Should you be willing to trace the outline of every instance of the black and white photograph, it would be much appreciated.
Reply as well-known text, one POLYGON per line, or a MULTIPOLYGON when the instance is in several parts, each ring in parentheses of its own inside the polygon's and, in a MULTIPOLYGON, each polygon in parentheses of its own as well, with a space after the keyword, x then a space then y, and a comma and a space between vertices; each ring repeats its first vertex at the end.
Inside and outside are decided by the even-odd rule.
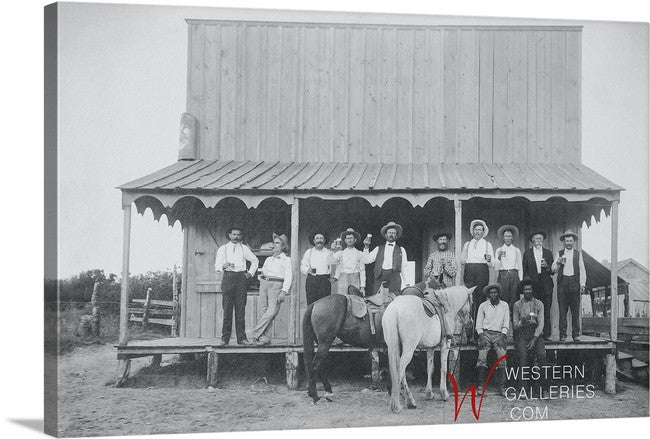
MULTIPOLYGON (((284 431, 321 429, 317 435, 370 433, 354 428, 422 426, 417 435, 434 434, 440 424, 453 427, 444 434, 480 434, 475 425, 499 423, 489 434, 525 434, 559 421, 649 417, 649 25, 646 16, 621 20, 602 18, 524 18, 506 13, 451 15, 420 8, 396 8, 364 2, 339 10, 333 5, 286 7, 279 2, 240 8, 233 4, 208 6, 61 2, 43 7, 44 111, 44 294, 43 321, 44 410, 42 424, 13 418, 13 423, 57 437, 260 431, 279 437, 284 431)), ((4 311, 26 326, 40 317, 14 299, 4 311)), ((27 232, 20 224, 24 210, 12 208, 10 234, 27 232)), ((5 361, 24 361, 10 349, 5 361)), ((39 167, 29 178, 42 181, 39 167)))

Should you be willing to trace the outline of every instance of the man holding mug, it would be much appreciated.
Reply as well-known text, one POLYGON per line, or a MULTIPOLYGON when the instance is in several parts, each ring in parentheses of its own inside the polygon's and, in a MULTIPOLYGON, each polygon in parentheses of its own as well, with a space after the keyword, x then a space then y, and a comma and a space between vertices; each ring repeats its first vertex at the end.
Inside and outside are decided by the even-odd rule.
POLYGON ((557 285, 559 312, 559 323, 560 341, 565 341, 567 337, 567 311, 571 310, 572 337, 575 342, 580 342, 579 338, 581 330, 580 325, 580 318, 581 296, 585 291, 586 279, 586 273, 582 253, 574 248, 579 235, 569 230, 559 237, 565 247, 558 252, 552 265, 552 270, 557 273, 557 285))
MULTIPOLYGON (((520 363, 520 367, 526 367, 531 354, 537 358, 538 366, 542 368, 547 365, 545 345, 542 336, 544 325, 544 306, 542 302, 533 297, 533 282, 529 279, 525 279, 520 285, 523 294, 523 298, 517 301, 514 305, 512 322, 513 320, 515 347, 518 353, 520 363)), ((519 383, 520 387, 523 387, 523 379, 520 378, 519 383)), ((541 387, 546 390, 544 383, 542 382, 541 387)))
POLYGON ((519 282, 523 279, 522 258, 520 249, 515 246, 513 242, 518 240, 519 234, 518 228, 513 225, 504 225, 498 229, 497 234, 502 240, 504 244, 496 250, 495 261, 494 266, 498 274, 497 281, 502 287, 502 293, 501 298, 509 304, 511 314, 515 302, 519 300, 519 282))
POLYGON ((330 294, 331 292, 330 274, 332 261, 332 255, 329 249, 325 247, 328 242, 328 235, 320 230, 311 234, 309 240, 314 246, 306 250, 301 261, 301 272, 307 276, 305 287, 307 304, 308 305, 330 294))
POLYGON ((527 238, 532 242, 533 246, 525 251, 523 255, 523 277, 530 280, 532 284, 533 292, 534 297, 542 302, 544 306, 544 314, 543 337, 546 341, 550 340, 551 330, 551 309, 553 294, 553 271, 551 267, 553 260, 553 255, 551 250, 543 247, 543 242, 547 236, 545 232, 541 231, 535 231, 527 238))
POLYGON ((247 298, 247 281, 256 273, 259 263, 258 259, 252 252, 248 246, 242 243, 242 229, 238 227, 231 227, 228 232, 229 242, 218 248, 215 260, 215 271, 224 273, 221 284, 223 313, 222 342, 225 346, 229 343, 232 330, 232 315, 234 309, 237 344, 250 345, 245 333, 245 309, 247 298), (246 270, 246 261, 250 262, 250 269, 246 270))
POLYGON ((484 220, 476 219, 470 223, 470 233, 474 238, 464 244, 461 255, 461 263, 465 266, 463 279, 465 286, 469 288, 476 286, 473 295, 473 302, 474 306, 473 317, 475 322, 479 305, 485 300, 484 289, 489 284, 489 269, 493 264, 493 258, 494 252, 491 244, 484 239, 490 230, 484 220))

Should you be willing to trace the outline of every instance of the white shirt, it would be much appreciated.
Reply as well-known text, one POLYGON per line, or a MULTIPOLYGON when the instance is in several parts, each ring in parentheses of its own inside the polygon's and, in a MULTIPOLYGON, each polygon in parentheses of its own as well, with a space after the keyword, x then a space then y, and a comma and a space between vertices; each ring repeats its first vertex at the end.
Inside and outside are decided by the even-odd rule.
POLYGON ((222 272, 224 263, 229 262, 234 264, 234 268, 231 268, 226 271, 241 272, 246 271, 246 261, 252 262, 249 271, 252 277, 256 273, 259 263, 258 259, 252 252, 248 246, 240 243, 234 244, 231 242, 228 243, 218 248, 215 260, 215 270, 218 272, 222 272))
POLYGON ((507 245, 505 244, 498 248, 495 253, 495 259, 494 266, 496 270, 509 270, 514 269, 518 270, 518 275, 521 282, 523 278, 522 255, 520 249, 514 245, 507 245), (500 259, 497 256, 500 250, 505 252, 500 259))
POLYGON ((262 268, 262 275, 277 278, 283 279, 282 291, 288 292, 291 286, 292 280, 292 272, 291 259, 285 253, 281 253, 277 256, 269 256, 265 261, 262 268))
MULTIPOLYGON (((384 251, 384 259, 382 265, 382 269, 388 270, 393 269, 393 259, 394 243, 391 245, 386 241, 384 251)), ((365 247, 363 253, 364 255, 364 263, 369 264, 375 262, 377 255, 379 246, 370 251, 365 247)), ((400 246, 402 256, 401 273, 405 273, 408 266, 408 261, 406 252, 404 247, 400 246)))
POLYGON ((541 245, 538 249, 536 246, 533 246, 533 252, 536 264, 537 272, 537 274, 541 274, 542 271, 541 262, 543 255, 543 248, 541 245))
POLYGON ((366 278, 364 261, 362 252, 355 248, 346 248, 344 250, 334 253, 333 258, 334 264, 337 265, 336 272, 336 278, 341 273, 349 274, 354 273, 360 273, 360 285, 365 287, 366 278))
POLYGON ((305 252, 301 261, 301 272, 306 275, 310 273, 312 269, 316 269, 316 274, 319 275, 330 274, 330 262, 331 254, 330 250, 324 247, 323 249, 319 250, 314 247, 312 247, 305 252))
POLYGON ((490 266, 494 263, 494 252, 491 244, 482 238, 479 240, 472 239, 464 244, 462 253, 464 258, 465 263, 479 263, 486 264, 490 266), (488 263, 485 258, 485 254, 489 254, 492 258, 491 262, 488 263))
MULTIPOLYGON (((572 248, 571 250, 564 248, 564 255, 566 258, 566 262, 564 265, 563 276, 569 277, 574 275, 573 264, 573 259, 576 252, 572 248)), ((580 278, 579 282, 581 287, 586 285, 586 272, 583 259, 581 252, 578 252, 579 256, 578 264, 580 273, 580 278)), ((555 273, 559 268, 560 253, 558 252, 552 265, 552 268, 555 273)))

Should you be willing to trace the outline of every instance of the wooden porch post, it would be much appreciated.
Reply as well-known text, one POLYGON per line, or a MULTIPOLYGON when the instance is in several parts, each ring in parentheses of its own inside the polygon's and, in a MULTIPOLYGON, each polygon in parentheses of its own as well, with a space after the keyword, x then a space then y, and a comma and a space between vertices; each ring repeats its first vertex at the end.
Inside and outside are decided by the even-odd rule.
POLYGON ((618 208, 619 200, 612 201, 611 210, 611 249, 610 292, 611 313, 610 320, 610 338, 615 341, 617 338, 618 304, 617 283, 618 278, 617 273, 617 259, 618 237, 618 208))
POLYGON ((300 282, 300 266, 299 243, 299 199, 294 196, 291 208, 291 241, 290 248, 293 273, 292 291, 290 295, 289 324, 288 333, 289 343, 295 346, 296 340, 296 316, 298 312, 297 308, 300 302, 298 297, 300 290, 299 286, 300 282))
MULTIPOLYGON (((123 254, 121 291, 120 306, 120 322, 118 346, 125 346, 128 341, 128 323, 129 285, 129 268, 130 246, 131 212, 131 203, 123 207, 123 254)), ((116 385, 120 387, 125 384, 129 374, 130 368, 130 359, 127 358, 118 360, 118 377, 116 385)))
POLYGON ((458 286, 462 285, 461 264, 462 238, 462 201, 458 199, 458 195, 454 195, 455 224, 454 240, 455 242, 455 256, 456 260, 457 272, 456 276, 455 283, 458 286))

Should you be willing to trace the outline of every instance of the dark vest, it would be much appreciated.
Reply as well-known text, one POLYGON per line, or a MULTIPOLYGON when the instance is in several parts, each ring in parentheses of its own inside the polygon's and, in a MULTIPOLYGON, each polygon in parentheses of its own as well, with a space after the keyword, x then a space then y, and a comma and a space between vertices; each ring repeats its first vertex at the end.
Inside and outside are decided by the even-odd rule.
MULTIPOLYGON (((579 260, 581 253, 576 249, 574 249, 573 268, 574 273, 573 276, 576 282, 580 283, 579 260)), ((558 270, 558 275, 557 279, 558 283, 562 280, 564 276, 563 272, 564 268, 563 263, 558 270)), ((564 254, 565 250, 563 249, 558 252, 561 258, 564 254)))
MULTIPOLYGON (((378 278, 381 274, 384 258, 385 244, 378 247, 377 254, 375 261, 374 272, 375 278, 378 278)), ((396 243, 394 243, 393 256, 393 262, 392 267, 395 272, 400 272, 402 263, 402 256, 401 247, 396 243)))

